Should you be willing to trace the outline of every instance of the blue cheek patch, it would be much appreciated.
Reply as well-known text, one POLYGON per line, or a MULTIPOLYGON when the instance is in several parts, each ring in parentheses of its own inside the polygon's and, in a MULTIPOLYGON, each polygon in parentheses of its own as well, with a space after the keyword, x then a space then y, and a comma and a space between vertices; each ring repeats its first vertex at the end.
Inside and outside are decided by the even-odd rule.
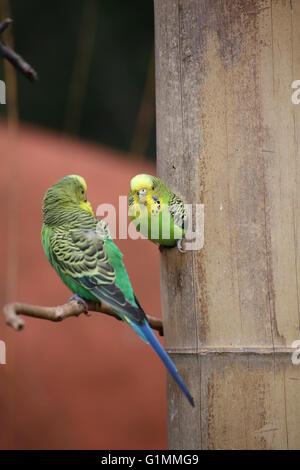
POLYGON ((158 199, 157 198, 152 196, 152 198, 154 201, 158 201, 158 199))
POLYGON ((129 204, 132 204, 134 202, 134 198, 132 197, 130 197, 129 200, 129 204))

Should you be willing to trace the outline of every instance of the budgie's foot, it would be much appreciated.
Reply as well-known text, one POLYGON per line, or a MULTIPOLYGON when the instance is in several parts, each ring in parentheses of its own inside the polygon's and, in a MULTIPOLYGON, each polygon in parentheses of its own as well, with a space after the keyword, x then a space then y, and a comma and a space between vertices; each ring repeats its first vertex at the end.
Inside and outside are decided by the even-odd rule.
POLYGON ((186 252, 186 250, 184 248, 185 243, 185 239, 184 238, 182 239, 178 239, 177 242, 177 248, 179 252, 185 254, 186 252))
POLYGON ((85 310, 84 312, 87 316, 88 314, 88 305, 86 301, 83 298, 76 294, 74 294, 69 298, 69 302, 74 301, 76 301, 78 304, 83 306, 85 310))

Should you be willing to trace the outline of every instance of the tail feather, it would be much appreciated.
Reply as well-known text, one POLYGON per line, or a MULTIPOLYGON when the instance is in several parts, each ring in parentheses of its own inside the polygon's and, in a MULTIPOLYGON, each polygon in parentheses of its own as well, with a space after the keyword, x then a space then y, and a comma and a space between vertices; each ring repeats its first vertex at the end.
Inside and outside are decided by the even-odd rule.
POLYGON ((164 363, 166 367, 176 382, 179 386, 191 405, 194 407, 194 401, 187 387, 180 376, 177 370, 175 365, 154 334, 147 322, 137 327, 141 330, 142 335, 146 338, 147 342, 152 346, 155 351, 164 363))

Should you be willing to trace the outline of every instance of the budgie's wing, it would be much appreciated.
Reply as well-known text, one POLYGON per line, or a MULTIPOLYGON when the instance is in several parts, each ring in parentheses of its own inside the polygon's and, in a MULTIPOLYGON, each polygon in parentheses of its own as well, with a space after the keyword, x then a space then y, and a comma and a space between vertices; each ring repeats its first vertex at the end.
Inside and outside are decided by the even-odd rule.
POLYGON ((183 201, 177 196, 173 193, 172 193, 170 197, 168 207, 169 211, 173 218, 174 222, 178 227, 183 228, 187 228, 188 219, 187 216, 183 201))
POLYGON ((132 192, 131 189, 128 195, 128 206, 131 207, 134 203, 134 197, 132 192))
POLYGON ((109 305, 119 314, 121 318, 125 319, 138 334, 147 342, 151 345, 162 360, 173 377, 183 391, 190 403, 194 406, 193 399, 179 374, 174 364, 155 336, 147 322, 144 313, 136 299, 136 306, 132 305, 126 298, 123 292, 116 284, 116 273, 113 267, 109 261, 108 255, 105 250, 105 243, 99 237, 94 229, 90 230, 81 230, 83 229, 69 230, 60 227, 53 230, 50 241, 53 261, 53 265, 62 273, 71 277, 81 286, 90 291, 101 301, 103 301, 109 305))
POLYGON ((135 323, 141 323, 145 320, 145 315, 142 309, 131 304, 126 298, 122 290, 116 284, 116 273, 113 266, 109 262, 107 254, 105 251, 105 243, 97 234, 95 230, 73 229, 75 230, 66 230, 62 229, 54 229, 50 240, 53 260, 56 268, 63 274, 69 276, 82 287, 92 292, 95 297, 109 305, 118 313, 122 314, 135 323))

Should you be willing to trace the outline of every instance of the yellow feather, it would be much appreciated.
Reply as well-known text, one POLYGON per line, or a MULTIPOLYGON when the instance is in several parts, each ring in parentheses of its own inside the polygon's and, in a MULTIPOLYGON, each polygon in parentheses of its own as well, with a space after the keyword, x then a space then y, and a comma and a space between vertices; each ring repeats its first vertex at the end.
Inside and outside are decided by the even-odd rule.
POLYGON ((69 175, 71 176, 78 180, 80 184, 84 189, 86 192, 87 190, 87 185, 85 180, 82 176, 78 175, 69 175))
POLYGON ((86 202, 82 201, 81 200, 80 205, 82 208, 83 209, 88 212, 93 216, 94 216, 94 213, 91 205, 89 201, 86 202))
POLYGON ((130 188, 132 192, 139 191, 139 190, 144 188, 148 190, 151 190, 153 182, 152 178, 150 175, 144 174, 141 174, 137 175, 133 178, 132 179, 130 183, 130 188))

